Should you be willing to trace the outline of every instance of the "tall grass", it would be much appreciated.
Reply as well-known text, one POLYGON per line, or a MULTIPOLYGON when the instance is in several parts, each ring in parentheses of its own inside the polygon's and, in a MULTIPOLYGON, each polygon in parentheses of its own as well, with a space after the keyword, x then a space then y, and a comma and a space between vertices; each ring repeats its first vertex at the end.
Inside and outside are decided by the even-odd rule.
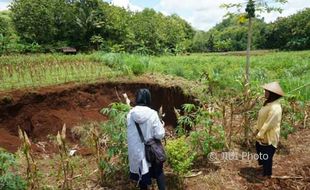
MULTIPOLYGON (((215 81, 222 90, 229 88, 241 91, 245 64, 245 57, 231 55, 209 54, 195 54, 190 56, 165 56, 151 58, 152 62, 150 70, 152 72, 158 72, 167 74, 180 76, 190 80, 197 80, 206 73, 209 75, 209 80, 215 81)), ((279 52, 267 53, 263 55, 255 56, 251 57, 251 83, 254 90, 260 90, 258 87, 262 84, 276 80, 279 81, 285 92, 289 92, 301 86, 305 85, 307 86, 288 94, 290 95, 294 95, 303 100, 310 100, 310 51, 303 51, 299 52, 279 52)))
POLYGON ((5 56, 0 58, 0 89, 5 90, 21 88, 25 88, 51 85, 69 82, 89 82, 95 79, 102 78, 108 78, 112 76, 117 76, 119 75, 101 61, 99 57, 94 54, 90 55, 83 55, 69 56, 53 54, 43 55, 11 56, 5 56))
MULTIPOLYGON (((76 81, 85 83, 102 78, 108 79, 112 77, 118 77, 134 75, 140 75, 144 73, 159 73, 182 77, 189 80, 198 80, 206 76, 219 90, 232 89, 236 91, 241 91, 245 64, 245 56, 221 54, 193 54, 189 56, 162 56, 158 57, 127 54, 123 54, 103 53, 97 52, 90 54, 81 54, 69 56, 58 54, 20 55, 0 57, 0 90, 6 90, 11 89, 50 85, 76 81)), ((264 83, 276 80, 279 81, 285 92, 289 92, 301 86, 306 86, 289 94, 304 100, 310 100, 310 86, 305 84, 310 84, 310 51, 302 51, 298 52, 265 52, 251 57, 251 84, 253 90, 260 90, 259 86, 264 83)))

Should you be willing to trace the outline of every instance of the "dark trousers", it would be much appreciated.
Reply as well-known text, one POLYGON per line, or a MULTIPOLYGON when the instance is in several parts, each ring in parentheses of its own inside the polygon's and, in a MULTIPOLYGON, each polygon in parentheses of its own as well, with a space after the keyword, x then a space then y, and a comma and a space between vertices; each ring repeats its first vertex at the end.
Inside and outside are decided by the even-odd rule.
POLYGON ((276 149, 274 146, 270 145, 261 145, 260 143, 256 142, 256 149, 257 153, 259 156, 258 163, 259 165, 263 165, 263 175, 266 176, 271 176, 272 174, 272 169, 273 157, 276 150, 276 149))
MULTIPOLYGON (((165 178, 164 173, 161 173, 156 179, 157 185, 159 190, 165 190, 165 178)), ((148 190, 148 184, 144 183, 142 182, 144 181, 140 181, 139 184, 140 190, 148 190)))
POLYGON ((159 165, 154 164, 149 168, 149 172, 146 174, 142 175, 142 177, 140 180, 139 179, 139 175, 134 173, 130 173, 130 178, 134 180, 139 181, 139 184, 140 190, 147 190, 149 185, 151 185, 152 181, 152 178, 155 178, 157 182, 158 189, 161 190, 165 190, 165 176, 163 170, 163 164, 159 164, 159 165))

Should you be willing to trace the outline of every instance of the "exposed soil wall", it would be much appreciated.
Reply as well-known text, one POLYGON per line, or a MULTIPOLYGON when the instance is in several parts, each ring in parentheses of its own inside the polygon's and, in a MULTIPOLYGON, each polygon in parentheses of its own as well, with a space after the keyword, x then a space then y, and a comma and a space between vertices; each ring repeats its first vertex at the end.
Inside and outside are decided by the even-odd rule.
POLYGON ((113 102, 119 102, 122 97, 122 93, 127 93, 130 100, 134 103, 135 93, 139 88, 149 88, 152 95, 152 107, 157 111, 162 104, 163 110, 166 114, 164 120, 167 125, 176 126, 176 117, 173 108, 180 108, 182 104, 194 101, 194 98, 184 95, 182 89, 176 86, 170 87, 165 87, 149 83, 109 83, 105 83, 85 85, 72 85, 60 86, 53 88, 46 88, 31 92, 21 91, 17 91, 6 97, 0 95, 0 146, 12 152, 16 151, 19 145, 18 135, 18 127, 24 129, 33 141, 45 141, 48 135, 56 135, 64 123, 70 128, 80 123, 91 121, 103 121, 107 119, 104 115, 100 114, 100 110, 113 102))

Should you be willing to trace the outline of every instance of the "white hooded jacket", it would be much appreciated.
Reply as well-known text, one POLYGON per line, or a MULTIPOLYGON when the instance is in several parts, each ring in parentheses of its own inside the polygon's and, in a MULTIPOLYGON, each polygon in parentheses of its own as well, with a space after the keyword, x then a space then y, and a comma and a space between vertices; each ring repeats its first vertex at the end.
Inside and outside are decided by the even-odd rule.
POLYGON ((146 141, 150 140, 151 138, 155 138, 161 140, 165 134, 165 130, 162 124, 156 111, 146 106, 136 106, 131 109, 127 116, 127 130, 128 152, 129 160, 130 172, 135 173, 141 176, 149 172, 150 163, 147 162, 145 156, 145 150, 144 145, 139 136, 138 131, 135 124, 136 121, 140 127, 145 140, 146 141))

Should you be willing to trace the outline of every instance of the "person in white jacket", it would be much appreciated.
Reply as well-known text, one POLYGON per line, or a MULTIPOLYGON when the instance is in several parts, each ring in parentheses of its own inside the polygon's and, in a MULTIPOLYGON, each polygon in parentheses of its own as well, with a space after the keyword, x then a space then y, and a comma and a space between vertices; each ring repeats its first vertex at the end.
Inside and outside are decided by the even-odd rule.
POLYGON ((127 132, 128 150, 130 173, 130 178, 134 180, 138 181, 140 189, 148 189, 148 185, 151 185, 151 177, 156 179, 159 190, 165 190, 165 177, 163 171, 163 164, 156 164, 147 162, 145 155, 145 147, 139 136, 139 134, 135 122, 140 126, 142 133, 144 137, 145 141, 147 141, 153 138, 161 140, 165 136, 164 122, 161 122, 157 112, 150 108, 151 104, 151 95, 149 89, 139 89, 136 94, 136 106, 131 109, 127 116, 127 132))

